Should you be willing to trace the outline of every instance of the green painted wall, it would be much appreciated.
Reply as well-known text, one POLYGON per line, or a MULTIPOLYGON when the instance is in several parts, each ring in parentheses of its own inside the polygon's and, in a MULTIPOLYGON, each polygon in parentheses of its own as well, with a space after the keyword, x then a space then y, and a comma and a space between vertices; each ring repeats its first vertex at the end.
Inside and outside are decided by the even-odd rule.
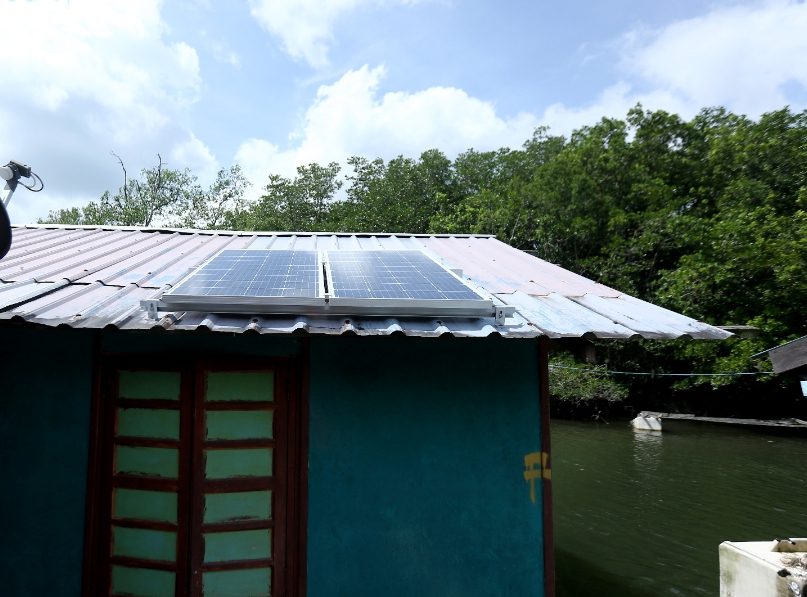
POLYGON ((0 494, 0 594, 8 597, 40 595, 74 597, 79 594, 81 584, 83 537, 91 384, 91 358, 92 334, 88 331, 26 328, 2 325, 0 329, 0 469, 3 481, 0 494))
POLYGON ((535 341, 340 337, 312 339, 310 405, 308 548, 308 596, 329 596, 543 596, 542 534, 540 488, 534 505, 523 475, 525 454, 539 450, 540 431, 535 341))

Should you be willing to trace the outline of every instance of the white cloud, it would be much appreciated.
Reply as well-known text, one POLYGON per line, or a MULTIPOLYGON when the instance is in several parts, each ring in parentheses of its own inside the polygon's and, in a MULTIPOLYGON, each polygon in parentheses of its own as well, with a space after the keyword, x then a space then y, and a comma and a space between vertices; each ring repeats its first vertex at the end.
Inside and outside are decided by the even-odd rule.
MULTIPOLYGON (((11 221, 14 225, 33 223, 38 219, 46 216, 51 212, 76 205, 75 197, 53 192, 49 190, 34 195, 19 187, 13 196, 8 210, 11 221)), ((97 197, 91 197, 87 200, 97 199, 97 197)))
MULTIPOLYGON (((286 147, 259 138, 243 142, 236 157, 259 191, 271 171, 291 177, 297 165, 313 162, 343 161, 349 155, 392 157, 399 154, 414 156, 434 146, 451 155, 471 147, 482 149, 520 145, 538 124, 548 125, 552 133, 567 135, 581 126, 594 124, 604 116, 623 118, 628 110, 640 102, 646 109, 664 109, 689 119, 704 107, 718 104, 753 117, 789 103, 796 109, 804 108, 787 92, 794 83, 807 90, 807 61, 799 59, 807 54, 807 3, 783 0, 770 0, 752 4, 718 7, 697 18, 681 20, 655 31, 637 30, 627 32, 617 43, 622 77, 607 87, 589 102, 579 105, 551 104, 539 115, 524 113, 508 118, 498 114, 494 105, 453 87, 434 87, 412 92, 379 92, 385 69, 365 67, 347 72, 336 83, 321 86, 286 147)), ((345 11, 359 0, 330 3, 332 17, 335 6, 345 11)))
POLYGON ((776 0, 749 6, 735 6, 717 9, 701 17, 676 22, 654 35, 626 58, 628 68, 653 86, 676 94, 697 105, 727 105, 737 111, 756 115, 774 106, 782 106, 788 101, 782 87, 793 80, 807 87, 807 62, 803 59, 807 54, 807 4, 803 2, 776 0))
POLYGON ((171 162, 167 166, 175 168, 177 167, 188 168, 203 181, 213 180, 219 168, 218 162, 213 154, 207 146, 192 133, 189 133, 187 138, 175 144, 170 153, 171 162))
MULTIPOLYGON (((230 44, 221 37, 219 32, 209 33, 205 30, 200 30, 199 33, 204 45, 216 62, 229 65, 236 69, 241 69, 241 59, 238 53, 232 48, 230 44)), ((213 9, 208 6, 202 6, 207 12, 213 9)))
POLYGON ((793 84, 807 92, 807 33, 807 3, 793 0, 768 0, 750 4, 715 8, 703 16, 678 21, 656 31, 636 30, 626 33, 620 41, 622 79, 606 89, 593 101, 583 106, 568 106, 558 103, 547 107, 541 120, 556 132, 567 133, 580 126, 596 123, 602 116, 624 117, 626 111, 640 101, 645 109, 664 109, 690 118, 704 107, 722 105, 733 111, 754 117, 789 104, 796 110, 807 106, 788 93, 793 84))
POLYGON ((562 134, 567 136, 576 129, 599 122, 603 117, 624 118, 629 110, 639 103, 646 109, 662 109, 688 117, 693 116, 697 109, 673 94, 663 90, 658 90, 637 94, 627 82, 618 82, 602 91, 592 102, 579 106, 570 107, 560 103, 554 103, 546 108, 541 118, 541 124, 549 127, 551 134, 562 134))
POLYGON ((89 101, 106 111, 103 120, 94 124, 108 127, 117 137, 124 138, 163 127, 166 119, 165 105, 171 108, 192 102, 196 99, 200 83, 198 58, 194 49, 183 43, 166 43, 161 39, 164 27, 160 19, 158 1, 132 3, 124 1, 102 2, 6 2, 3 6, 4 22, 15 23, 0 36, 0 49, 3 55, 13 58, 4 62, 3 75, 4 94, 16 96, 48 111, 63 109, 70 101, 89 101))
POLYGON ((401 154, 415 157, 428 148, 437 148, 451 156, 472 147, 481 150, 493 149, 503 146, 519 146, 529 138, 538 121, 534 115, 520 114, 508 119, 498 115, 493 104, 468 95, 464 90, 451 87, 434 87, 414 92, 401 91, 379 94, 379 87, 384 75, 384 67, 371 68, 365 65, 361 69, 349 71, 333 84, 320 87, 312 104, 305 113, 299 126, 290 139, 291 146, 284 149, 266 140, 249 139, 240 146, 236 158, 254 184, 253 192, 261 190, 270 172, 292 176, 297 165, 335 161, 342 162, 351 155, 391 158, 401 154))
POLYGON ((241 143, 234 158, 235 163, 239 164, 245 177, 252 183, 246 190, 245 194, 248 200, 255 200, 262 195, 270 174, 281 174, 287 176, 293 176, 297 165, 293 152, 283 152, 275 145, 267 140, 256 138, 250 138, 241 143))
POLYGON ((239 55, 226 44, 222 42, 214 42, 211 46, 211 48, 214 58, 218 62, 228 64, 238 70, 241 66, 241 61, 239 55))
POLYGON ((311 67, 322 68, 328 64, 328 53, 333 40, 333 31, 340 17, 361 7, 386 4, 414 4, 417 0, 249 0, 251 13, 260 25, 273 35, 279 38, 284 49, 292 58, 305 60, 311 67))
POLYGON ((303 59, 313 67, 322 67, 328 63, 328 49, 333 37, 332 30, 335 22, 340 15, 354 9, 367 0, 250 0, 251 15, 269 32, 280 39, 285 51, 295 59, 303 59))
POLYGON ((45 191, 35 197, 21 189, 14 197, 10 211, 14 222, 23 223, 44 214, 57 198, 59 207, 85 203, 120 184, 118 164, 109 151, 120 154, 131 173, 156 162, 156 152, 169 147, 176 167, 209 165, 213 155, 182 125, 191 106, 199 99, 201 85, 198 52, 183 41, 170 40, 170 32, 160 16, 160 0, 131 2, 127 0, 22 2, 0 1, 5 28, 0 38, 0 55, 4 56, 0 108, 0 150, 0 161, 12 158, 27 162, 45 179, 45 191))

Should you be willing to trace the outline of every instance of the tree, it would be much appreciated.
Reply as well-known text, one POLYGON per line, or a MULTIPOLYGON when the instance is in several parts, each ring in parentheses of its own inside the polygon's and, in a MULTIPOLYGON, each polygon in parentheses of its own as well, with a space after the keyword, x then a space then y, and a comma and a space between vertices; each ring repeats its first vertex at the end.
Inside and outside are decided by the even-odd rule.
POLYGON ((399 232, 424 233, 428 231, 430 220, 439 208, 442 197, 452 194, 453 175, 451 161, 440 151, 432 149, 423 152, 418 160, 399 156, 386 163, 380 158, 372 160, 356 156, 351 157, 348 162, 354 170, 348 177, 349 185, 346 191, 347 198, 343 204, 334 206, 339 228, 367 232, 399 232))
POLYGON ((565 414, 597 413, 625 400, 628 394, 627 387, 619 383, 609 376, 605 366, 581 363, 566 354, 552 356, 549 373, 549 386, 550 396, 556 401, 555 408, 565 414))
MULTIPOLYGON (((622 119, 606 118, 573 132, 568 139, 539 127, 521 148, 480 152, 470 149, 452 160, 434 148, 415 158, 399 156, 389 161, 353 156, 343 184, 338 163, 302 165, 293 179, 271 174, 264 197, 249 206, 243 202, 243 179, 236 167, 222 172, 213 187, 203 191, 192 174, 158 167, 143 171, 142 182, 127 180, 113 197, 107 193, 97 202, 51 214, 52 219, 68 223, 118 223, 144 225, 156 222, 187 226, 259 230, 436 233, 486 233, 615 288, 713 324, 751 325, 761 330, 757 339, 714 342, 627 343, 600 345, 612 369, 640 372, 734 372, 765 368, 765 362, 748 360, 752 354, 807 333, 803 312, 807 297, 807 114, 782 109, 753 120, 718 107, 705 109, 689 121, 663 111, 648 111, 637 105, 622 119)), ((764 377, 693 377, 683 381, 635 376, 619 384, 659 396, 696 390, 702 398, 718 386, 751 395, 775 387, 776 381, 764 377)), ((570 374, 569 382, 578 394, 583 383, 570 374)))
POLYGON ((321 231, 330 228, 330 209, 336 194, 344 183, 339 179, 340 167, 335 161, 325 166, 314 163, 297 168, 297 176, 292 179, 273 174, 269 178, 265 193, 257 203, 234 217, 240 228, 251 230, 294 231, 321 231))
POLYGON ((493 234, 517 248, 534 249, 535 220, 543 215, 534 207, 528 187, 546 164, 555 158, 565 145, 565 138, 557 136, 549 136, 546 128, 541 127, 535 130, 531 139, 525 142, 521 150, 502 148, 496 151, 477 152, 472 149, 458 156, 453 165, 453 196, 444 197, 442 203, 430 223, 430 232, 474 233, 493 234))
MULTIPOLYGON (((689 121, 662 111, 645 111, 638 105, 623 119, 607 119, 575 131, 568 141, 552 138, 539 131, 523 150, 461 154, 454 162, 454 197, 431 221, 432 232, 489 232, 516 246, 535 250, 541 257, 636 296, 712 323, 750 325, 761 329, 757 339, 735 339, 722 343, 676 342, 649 345, 611 344, 605 349, 614 368, 636 371, 729 373, 764 369, 765 363, 748 360, 756 352, 807 332, 802 308, 807 302, 804 273, 807 264, 807 231, 805 227, 807 188, 807 113, 795 114, 786 109, 764 115, 756 122, 720 108, 706 109, 689 121)), ((707 385, 758 391, 774 382, 761 377, 692 377, 674 384, 651 378, 629 378, 632 387, 660 393, 707 385)))
POLYGON ((156 225, 170 227, 201 228, 220 228, 229 214, 244 209, 244 191, 249 184, 238 166, 220 170, 214 183, 206 190, 199 184, 196 176, 187 169, 183 171, 166 168, 159 154, 157 166, 141 170, 141 179, 130 178, 121 159, 117 155, 123 174, 123 184, 114 195, 106 190, 97 202, 91 202, 85 206, 51 211, 46 218, 40 219, 38 223, 52 223, 98 225, 147 226, 156 225))

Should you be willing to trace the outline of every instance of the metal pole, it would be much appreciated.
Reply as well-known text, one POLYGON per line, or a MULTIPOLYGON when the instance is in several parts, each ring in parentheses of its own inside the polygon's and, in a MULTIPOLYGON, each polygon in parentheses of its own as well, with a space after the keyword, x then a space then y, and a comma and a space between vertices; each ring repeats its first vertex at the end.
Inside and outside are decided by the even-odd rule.
POLYGON ((12 234, 10 221, 5 206, 5 202, 0 202, 0 259, 2 259, 8 252, 10 248, 12 240, 12 234))
POLYGON ((551 471, 552 467, 550 433, 550 408, 548 359, 549 339, 541 336, 538 340, 538 360, 539 388, 542 464, 542 493, 543 515, 544 550, 545 597, 555 597, 555 557, 551 471))
POLYGON ((10 220, 6 209, 16 188, 21 177, 32 178, 39 181, 40 185, 38 189, 31 186, 23 185, 30 190, 37 192, 41 191, 43 187, 41 180, 36 174, 32 173, 30 166, 12 160, 7 165, 0 167, 0 179, 5 182, 4 186, 2 190, 6 195, 2 202, 0 202, 0 260, 8 253, 12 240, 12 232, 10 220))

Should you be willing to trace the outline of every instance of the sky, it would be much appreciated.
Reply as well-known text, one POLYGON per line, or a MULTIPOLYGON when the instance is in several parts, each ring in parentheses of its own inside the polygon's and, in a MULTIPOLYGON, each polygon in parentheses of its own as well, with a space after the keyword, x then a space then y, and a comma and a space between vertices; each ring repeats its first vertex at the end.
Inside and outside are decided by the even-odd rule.
POLYGON ((176 169, 188 168, 207 186, 219 170, 238 163, 252 183, 248 196, 258 198, 271 173, 292 177, 298 165, 344 161, 352 155, 390 159, 399 155, 414 157, 433 147, 452 158, 462 151, 520 147, 539 125, 562 135, 606 117, 622 118, 637 103, 690 118, 704 107, 720 105, 753 118, 788 105, 795 111, 807 110, 807 3, 803 0, 768 0, 648 2, 644 0, 568 0, 562 3, 531 0, 177 0, 0 0, 0 74, 0 163, 11 159, 29 164, 46 184, 41 194, 19 188, 8 206, 12 224, 30 223, 54 209, 86 204, 123 184, 120 157, 130 176, 159 162, 176 169))

